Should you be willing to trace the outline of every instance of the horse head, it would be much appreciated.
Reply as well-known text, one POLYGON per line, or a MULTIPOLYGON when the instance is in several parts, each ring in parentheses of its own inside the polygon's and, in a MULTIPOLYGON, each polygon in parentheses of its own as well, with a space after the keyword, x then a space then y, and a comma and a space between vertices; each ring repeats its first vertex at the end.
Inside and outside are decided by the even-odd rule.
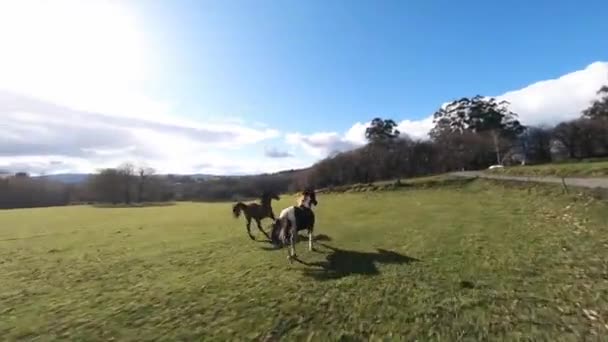
POLYGON ((316 206, 318 205, 318 202, 316 198, 316 194, 314 190, 312 189, 308 189, 304 191, 303 191, 301 195, 301 199, 300 201, 301 205, 303 205, 309 207, 313 205, 316 206))
POLYGON ((276 193, 264 191, 261 197, 261 202, 264 203, 269 203, 273 200, 280 200, 280 197, 276 193))

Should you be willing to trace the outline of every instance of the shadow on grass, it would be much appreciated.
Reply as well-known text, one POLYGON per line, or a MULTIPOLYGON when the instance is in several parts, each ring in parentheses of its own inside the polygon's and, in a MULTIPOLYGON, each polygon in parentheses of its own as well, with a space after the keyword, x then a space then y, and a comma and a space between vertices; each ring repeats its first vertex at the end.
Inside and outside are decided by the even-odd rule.
POLYGON ((407 264, 420 260, 395 252, 377 248, 377 252, 361 252, 336 248, 325 244, 319 244, 330 250, 329 254, 326 257, 326 261, 310 263, 299 260, 296 261, 310 268, 304 270, 304 275, 308 276, 320 281, 333 280, 353 275, 361 275, 372 276, 381 274, 376 265, 377 263, 388 264, 407 264))
MULTIPOLYGON (((282 249, 282 247, 278 248, 274 246, 270 240, 266 239, 262 240, 256 240, 258 239, 254 240, 257 242, 261 242, 270 244, 272 246, 261 247, 261 249, 269 251, 274 251, 282 249)), ((313 241, 318 242, 323 242, 332 241, 332 238, 327 235, 323 234, 320 234, 313 237, 313 241)), ((299 243, 303 241, 306 242, 308 241, 308 237, 304 235, 300 234, 299 234, 297 239, 297 243, 299 243)))
POLYGON ((126 204, 122 203, 118 204, 100 203, 96 204, 92 204, 92 207, 97 208, 136 208, 157 207, 161 207, 174 206, 176 202, 145 202, 143 203, 138 203, 126 204))

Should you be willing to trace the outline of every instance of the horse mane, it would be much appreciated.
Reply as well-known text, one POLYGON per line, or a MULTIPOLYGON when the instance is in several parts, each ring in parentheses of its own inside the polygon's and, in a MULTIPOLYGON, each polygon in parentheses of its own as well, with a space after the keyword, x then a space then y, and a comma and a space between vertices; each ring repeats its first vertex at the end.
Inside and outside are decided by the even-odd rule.
POLYGON ((304 201, 306 197, 306 196, 302 194, 298 197, 297 202, 298 206, 302 206, 304 203, 304 201))
POLYGON ((272 200, 280 200, 280 198, 275 192, 264 191, 260 197, 260 205, 265 208, 270 208, 271 212, 272 210, 272 204, 271 206, 272 200))
POLYGON ((272 194, 268 192, 263 192, 261 196, 260 197, 260 203, 263 204, 268 204, 271 202, 272 198, 272 194))
POLYGON ((305 199, 307 198, 311 199, 311 191, 307 190, 302 192, 301 192, 297 200, 298 206, 303 206, 304 204, 305 199))

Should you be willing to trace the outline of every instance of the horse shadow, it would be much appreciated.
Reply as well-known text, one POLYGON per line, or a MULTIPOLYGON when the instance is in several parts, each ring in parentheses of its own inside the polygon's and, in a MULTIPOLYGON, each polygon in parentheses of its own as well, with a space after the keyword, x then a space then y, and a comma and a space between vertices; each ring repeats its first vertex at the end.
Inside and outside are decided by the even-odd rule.
MULTIPOLYGON (((332 238, 329 236, 324 234, 321 234, 313 236, 313 240, 315 243, 320 242, 325 242, 332 241, 332 238)), ((261 249, 269 251, 273 251, 278 250, 283 248, 280 247, 278 248, 273 245, 271 240, 265 239, 263 240, 256 240, 256 242, 265 243, 271 244, 272 246, 272 247, 267 246, 261 247, 261 249)), ((298 234, 297 243, 299 243, 303 241, 308 241, 308 236, 306 236, 302 234, 298 234)), ((318 250, 315 251, 319 252, 318 250)))
POLYGON ((326 257, 326 261, 309 263, 298 259, 296 261, 308 267, 303 272, 304 275, 319 281, 334 280, 354 275, 375 276, 381 274, 376 264, 396 264, 401 265, 419 261, 421 260, 401 254, 396 252, 383 249, 377 249, 377 252, 362 252, 350 250, 346 250, 319 243, 324 247, 330 250, 326 257))

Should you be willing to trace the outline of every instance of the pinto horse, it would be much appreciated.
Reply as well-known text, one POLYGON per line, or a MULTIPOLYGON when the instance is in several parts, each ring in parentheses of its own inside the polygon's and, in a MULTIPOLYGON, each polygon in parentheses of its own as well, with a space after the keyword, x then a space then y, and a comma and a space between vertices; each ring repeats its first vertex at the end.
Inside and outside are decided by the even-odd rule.
POLYGON ((266 232, 262 229, 261 220, 267 217, 275 221, 275 216, 273 212, 271 204, 272 200, 280 200, 279 196, 275 194, 267 192, 264 192, 261 197, 260 204, 256 203, 251 203, 247 204, 239 202, 234 205, 232 210, 235 218, 238 218, 243 211, 246 219, 246 226, 249 237, 253 240, 255 239, 250 230, 251 220, 254 219, 259 230, 270 240, 270 238, 266 232))
POLYGON ((309 251, 313 251, 313 244, 312 240, 315 221, 315 216, 312 208, 318 204, 314 190, 307 190, 302 193, 297 206, 291 206, 282 210, 278 219, 276 219, 272 227, 271 240, 275 245, 285 245, 289 243, 288 258, 291 263, 295 257, 296 259, 295 243, 299 230, 308 230, 309 251))

